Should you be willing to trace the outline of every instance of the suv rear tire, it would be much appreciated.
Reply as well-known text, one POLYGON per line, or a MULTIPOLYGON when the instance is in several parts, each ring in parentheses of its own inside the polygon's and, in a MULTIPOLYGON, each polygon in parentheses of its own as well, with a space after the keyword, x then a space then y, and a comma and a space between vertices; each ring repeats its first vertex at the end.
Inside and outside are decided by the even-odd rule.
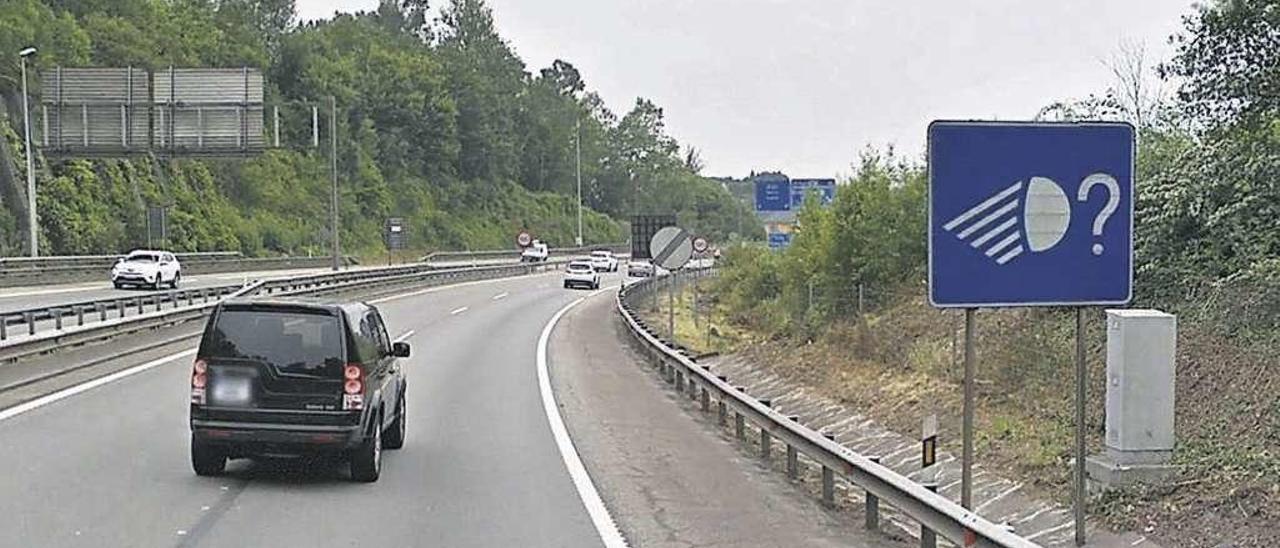
POLYGON ((198 476, 218 476, 224 473, 228 456, 225 451, 219 448, 198 442, 193 439, 191 445, 191 456, 193 469, 198 476))
POLYGON ((372 434, 368 437, 352 452, 350 460, 350 472, 353 480, 368 483, 376 482, 379 478, 381 465, 382 439, 381 416, 376 416, 372 434))
POLYGON ((400 449, 404 446, 406 430, 405 422, 406 418, 405 407, 404 393, 402 392, 397 403, 396 418, 386 432, 383 442, 384 449, 400 449))

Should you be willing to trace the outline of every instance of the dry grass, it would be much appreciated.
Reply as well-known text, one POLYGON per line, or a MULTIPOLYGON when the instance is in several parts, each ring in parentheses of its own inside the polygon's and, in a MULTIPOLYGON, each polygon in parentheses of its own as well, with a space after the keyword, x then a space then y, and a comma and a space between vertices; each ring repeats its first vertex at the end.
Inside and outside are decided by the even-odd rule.
MULTIPOLYGON (((1280 353, 1270 338, 1246 339, 1215 332, 1191 317, 1180 317, 1176 417, 1179 440, 1174 462, 1181 468, 1173 486, 1155 489, 1128 489, 1097 496, 1090 510, 1108 525, 1153 536, 1168 546, 1216 546, 1227 541, 1238 546, 1280 546, 1280 371, 1280 353)), ((944 448, 959 452, 960 434, 963 312, 933 310, 919 294, 900 296, 874 313, 834 323, 812 341, 780 341, 742 327, 728 328, 726 312, 717 309, 713 322, 721 336, 706 346, 693 345, 700 351, 739 351, 756 363, 833 398, 852 404, 899 432, 915 432, 924 414, 939 414, 944 448)), ((1023 480, 1043 497, 1068 502, 1074 428, 1074 314, 1062 309, 980 311, 977 318, 977 461, 1023 480)), ((1090 452, 1100 452, 1104 423, 1104 313, 1100 310, 1088 310, 1086 341, 1089 375, 1086 423, 1090 452)), ((680 314, 678 332, 692 334, 691 315, 680 314)))

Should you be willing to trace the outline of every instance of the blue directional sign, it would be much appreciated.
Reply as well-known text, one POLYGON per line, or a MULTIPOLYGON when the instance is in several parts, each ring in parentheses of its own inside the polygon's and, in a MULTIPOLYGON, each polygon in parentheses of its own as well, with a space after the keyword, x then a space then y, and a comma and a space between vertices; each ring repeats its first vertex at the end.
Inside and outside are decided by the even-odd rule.
POLYGON ((768 233, 768 246, 772 249, 781 249, 789 246, 792 239, 792 234, 788 233, 768 233))
POLYGON ((929 295, 933 306, 966 308, 1014 306, 1113 305, 1129 303, 1133 291, 1134 128, 1127 123, 1010 123, 938 121, 929 126, 929 295))
POLYGON ((770 212, 791 211, 791 197, 790 182, 784 178, 777 180, 756 180, 755 185, 755 209, 759 212, 770 212))
POLYGON ((792 199, 791 206, 793 210, 798 210, 803 206, 804 202, 810 193, 817 193, 821 205, 829 205, 834 200, 836 185, 835 179, 791 179, 791 193, 792 199))

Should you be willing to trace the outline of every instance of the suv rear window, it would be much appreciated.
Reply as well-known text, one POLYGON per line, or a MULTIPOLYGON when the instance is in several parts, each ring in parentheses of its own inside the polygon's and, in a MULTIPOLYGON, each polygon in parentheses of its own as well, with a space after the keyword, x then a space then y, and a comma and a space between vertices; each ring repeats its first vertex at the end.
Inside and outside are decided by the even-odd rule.
POLYGON ((152 254, 135 254, 127 256, 126 260, 132 262, 158 262, 157 256, 152 254))
POLYGON ((201 355, 207 359, 244 360, 264 363, 284 374, 340 378, 345 361, 342 344, 343 332, 339 317, 322 311, 255 309, 232 309, 223 309, 201 346, 201 355))
POLYGON ((587 263, 572 263, 568 265, 568 271, 581 271, 579 272, 591 271, 593 268, 591 264, 587 263))

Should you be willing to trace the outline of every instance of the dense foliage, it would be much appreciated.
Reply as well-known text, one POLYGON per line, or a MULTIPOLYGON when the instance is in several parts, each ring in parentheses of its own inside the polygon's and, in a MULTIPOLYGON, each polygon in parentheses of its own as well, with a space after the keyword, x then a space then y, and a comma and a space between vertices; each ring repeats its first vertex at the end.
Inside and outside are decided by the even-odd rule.
MULTIPOLYGON (((593 242, 625 240, 624 220, 634 211, 677 212, 689 227, 717 238, 754 237, 758 231, 748 209, 685 162, 678 144, 664 133, 662 109, 642 98, 621 118, 610 112, 572 64, 561 60, 533 74, 496 31, 491 11, 482 0, 452 0, 432 19, 423 0, 385 1, 374 11, 298 25, 291 0, 0 0, 0 47, 4 52, 37 45, 37 66, 129 66, 161 69, 169 66, 256 67, 267 75, 267 104, 281 107, 283 148, 246 160, 198 161, 131 160, 42 162, 38 195, 44 249, 57 253, 84 253, 126 249, 146 242, 145 213, 147 205, 169 205, 170 247, 179 250, 237 249, 250 253, 322 253, 328 244, 328 148, 310 149, 310 106, 336 98, 342 237, 349 250, 379 249, 382 224, 388 216, 405 216, 414 248, 488 248, 509 246, 513 233, 525 228, 556 245, 570 244, 576 234, 575 146, 580 139, 586 240, 593 242)), ((15 204, 7 204, 0 216, 0 255, 22 253, 15 204)), ((7 97, 10 125, 18 130, 21 111, 16 109, 17 59, 0 63, 0 89, 7 97)), ((18 134, 6 131, 11 162, 22 176, 18 134)))
MULTIPOLYGON (((1214 317, 1249 317, 1248 328, 1261 333, 1280 329, 1280 308, 1270 296, 1280 281, 1275 265, 1280 243, 1280 99, 1280 0, 1223 0, 1198 7, 1185 18, 1185 32, 1175 38, 1178 54, 1158 68, 1166 83, 1178 83, 1176 98, 1162 97, 1146 80, 1141 50, 1126 51, 1131 57, 1110 64, 1117 75, 1117 86, 1093 97, 1051 104, 1039 113, 1042 118, 1066 120, 1104 119, 1130 121, 1139 131, 1136 219, 1137 303, 1175 310, 1193 310, 1207 302, 1215 303, 1214 317), (1231 300, 1243 294, 1264 297, 1231 300)), ((872 153, 865 155, 854 176, 839 186, 834 207, 827 210, 806 209, 800 217, 802 228, 790 249, 777 255, 758 248, 736 250, 730 257, 723 287, 729 303, 739 316, 781 331, 807 322, 822 321, 849 310, 861 284, 870 302, 904 290, 918 296, 923 290, 925 251, 923 166, 872 153), (810 283, 819 296, 809 306, 810 283)))

